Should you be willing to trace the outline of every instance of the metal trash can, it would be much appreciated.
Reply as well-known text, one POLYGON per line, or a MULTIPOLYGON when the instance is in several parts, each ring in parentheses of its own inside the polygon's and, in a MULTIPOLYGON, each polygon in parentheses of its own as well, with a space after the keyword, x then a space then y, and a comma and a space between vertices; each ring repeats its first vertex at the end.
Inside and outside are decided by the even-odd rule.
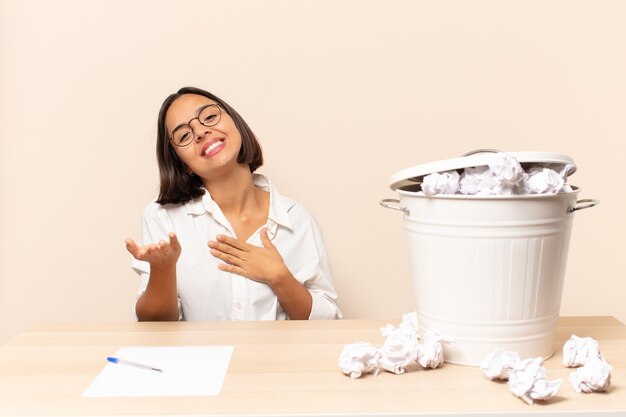
MULTIPOLYGON (((466 365, 478 366, 485 356, 497 347, 518 352, 521 357, 550 357, 553 353, 556 326, 559 315, 572 224, 575 211, 597 205, 597 200, 576 200, 580 190, 572 185, 572 191, 554 194, 506 195, 442 195, 426 196, 421 190, 421 180, 427 174, 488 164, 491 154, 477 154, 416 166, 398 172, 391 177, 390 188, 398 193, 399 199, 385 199, 380 202, 384 207, 401 210, 404 222, 421 336, 428 330, 435 330, 454 340, 454 344, 444 346, 444 357, 447 362, 466 365)), ((520 163, 549 165, 568 164, 575 166, 571 158, 560 154, 529 152, 512 152, 520 163)))

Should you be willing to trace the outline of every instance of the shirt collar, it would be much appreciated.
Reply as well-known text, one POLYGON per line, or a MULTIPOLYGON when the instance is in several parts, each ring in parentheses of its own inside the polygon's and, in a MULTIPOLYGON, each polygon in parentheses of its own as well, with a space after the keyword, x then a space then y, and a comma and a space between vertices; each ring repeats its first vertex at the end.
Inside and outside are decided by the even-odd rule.
MULTIPOLYGON (((253 174, 253 181, 254 185, 270 193, 270 204, 268 218, 268 223, 274 223, 292 230, 293 227, 289 216, 288 211, 294 206, 295 202, 280 195, 267 177, 261 174, 253 174)), ((187 204, 187 213, 191 215, 200 215, 207 213, 213 216, 216 210, 217 205, 211 197, 209 192, 205 187, 205 192, 202 197, 191 201, 187 204)))

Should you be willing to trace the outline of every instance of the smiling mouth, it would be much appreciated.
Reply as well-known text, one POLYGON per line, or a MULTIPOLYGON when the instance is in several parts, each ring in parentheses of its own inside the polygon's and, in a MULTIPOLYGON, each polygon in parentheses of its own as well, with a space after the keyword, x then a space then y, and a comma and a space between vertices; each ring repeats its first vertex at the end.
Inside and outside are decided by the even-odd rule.
POLYGON ((221 146, 225 143, 224 142, 223 140, 218 140, 210 145, 202 152, 202 156, 206 156, 211 152, 220 146, 221 146))

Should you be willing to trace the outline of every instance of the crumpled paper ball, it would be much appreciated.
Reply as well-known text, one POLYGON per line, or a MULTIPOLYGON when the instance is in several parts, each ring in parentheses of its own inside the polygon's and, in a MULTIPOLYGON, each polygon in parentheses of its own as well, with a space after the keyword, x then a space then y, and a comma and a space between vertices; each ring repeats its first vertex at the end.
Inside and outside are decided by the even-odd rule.
POLYGON ((605 391, 609 387, 611 378, 612 367, 603 358, 597 357, 590 357, 581 368, 580 367, 574 372, 569 375, 569 380, 573 388, 579 393, 583 392, 586 393, 605 391))
POLYGON ((562 190, 565 183, 562 177, 554 170, 546 168, 531 168, 526 179, 524 184, 525 190, 528 194, 555 194, 562 190))
POLYGON ((436 368, 440 366, 444 363, 443 347, 442 343, 454 343, 452 340, 448 339, 441 334, 435 331, 426 331, 423 342, 419 345, 417 355, 417 360, 420 365, 425 368, 436 368))
POLYGON ((493 159, 489 164, 489 168, 492 174, 495 178, 498 185, 492 190, 492 194, 507 195, 515 194, 518 188, 523 182, 526 176, 526 174, 517 159, 512 155, 505 153, 496 153, 493 159))
POLYGON ((351 344, 345 345, 339 357, 338 364, 344 374, 348 375, 353 379, 359 378, 364 373, 370 373, 377 375, 380 368, 380 353, 376 348, 365 342, 358 342, 351 344))
POLYGON ((493 194, 493 192, 498 186, 498 182, 488 166, 482 166, 484 167, 466 168, 459 181, 459 193, 466 195, 488 195, 493 194))
POLYGON ((454 194, 458 189, 460 175, 455 171, 447 171, 449 172, 435 173, 425 176, 422 183, 421 188, 425 195, 446 194, 454 194))
POLYGON ((388 371, 399 375, 405 373, 407 366, 416 359, 418 345, 417 334, 413 332, 411 328, 405 326, 397 328, 390 324, 388 324, 380 330, 385 337, 385 341, 380 351, 381 359, 380 363, 382 368, 388 371))
POLYGON ((511 372, 515 366, 520 360, 519 354, 517 352, 509 351, 505 351, 500 348, 498 348, 492 352, 481 362, 480 369, 485 377, 491 380, 499 379, 500 380, 508 380, 511 372))
POLYGON ((538 357, 536 358, 531 358, 519 361, 510 372, 508 383, 512 393, 520 398, 530 405, 536 400, 545 400, 555 396, 562 382, 562 379, 547 381, 547 372, 543 366, 543 358, 538 357))
POLYGON ((601 358, 602 356, 600 351, 598 342, 594 339, 590 337, 579 337, 573 334, 563 346, 563 365, 567 367, 576 367, 584 365, 589 358, 601 358))

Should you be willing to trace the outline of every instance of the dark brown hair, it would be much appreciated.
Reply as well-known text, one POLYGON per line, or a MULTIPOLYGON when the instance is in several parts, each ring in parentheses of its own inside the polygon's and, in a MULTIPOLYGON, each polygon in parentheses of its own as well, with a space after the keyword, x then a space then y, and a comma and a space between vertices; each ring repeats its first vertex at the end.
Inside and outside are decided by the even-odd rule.
POLYGON ((189 175, 184 164, 174 150, 169 138, 165 121, 166 113, 173 102, 183 95, 192 94, 204 96, 214 101, 230 116, 241 136, 242 142, 241 148, 236 161, 241 164, 247 163, 251 173, 263 164, 263 157, 261 147, 253 132, 241 116, 230 106, 220 98, 204 90, 192 87, 185 87, 167 97, 161 107, 158 118, 157 137, 157 158, 160 176, 160 189, 157 203, 162 205, 183 203, 202 196, 205 191, 201 179, 195 175, 189 175))

